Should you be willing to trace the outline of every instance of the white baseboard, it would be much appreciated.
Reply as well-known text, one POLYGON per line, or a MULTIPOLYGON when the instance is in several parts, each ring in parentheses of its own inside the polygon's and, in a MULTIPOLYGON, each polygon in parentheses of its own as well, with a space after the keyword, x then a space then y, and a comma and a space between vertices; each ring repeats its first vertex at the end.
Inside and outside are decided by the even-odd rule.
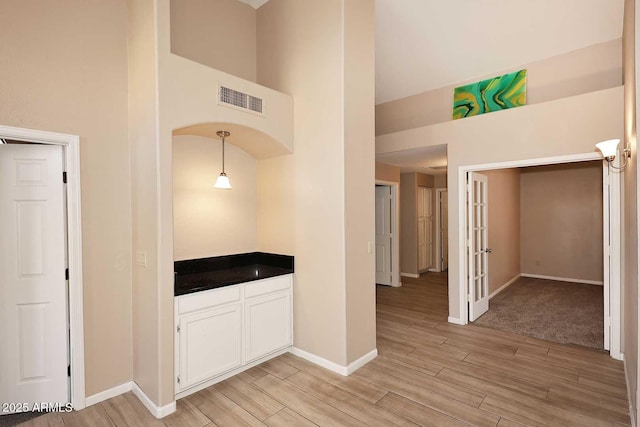
POLYGON ((128 392, 132 390, 133 382, 129 381, 129 382, 124 383, 117 386, 89 396, 85 400, 85 407, 88 407, 109 399, 120 395, 128 392))
POLYGON ((418 278, 421 276, 418 274, 406 273, 402 272, 399 274, 403 277, 418 278))
POLYGON ((292 354, 331 371, 343 376, 348 376, 367 363, 377 357, 377 349, 375 349, 361 357, 347 366, 340 365, 321 357, 295 347, 293 347, 288 351, 292 354))
POLYGON ((627 390, 627 395, 629 406, 629 412, 631 424, 631 427, 636 427, 636 415, 633 404, 631 400, 630 380, 628 374, 626 359, 622 353, 622 357, 624 369, 625 379, 627 390))
POLYGON ((508 286, 512 284, 521 277, 521 274, 518 274, 504 284, 499 288, 489 295, 489 299, 491 299, 508 287, 508 286))
POLYGON ((426 270, 429 272, 441 272, 438 269, 434 268, 430 268, 426 270))
POLYGON ((465 323, 462 319, 449 316, 448 319, 448 323, 451 323, 459 325, 466 325, 466 321, 465 323))
POLYGON ((377 357, 378 353, 377 348, 364 355, 359 358, 347 366, 347 375, 351 375, 351 374, 377 357))
POLYGON ((596 281, 580 279, 571 278, 567 278, 552 276, 541 275, 525 273, 522 273, 521 276, 524 277, 552 280, 558 281, 578 283, 585 284, 598 285, 602 286, 604 285, 603 281, 596 281))
POLYGON ((176 402, 174 401, 166 405, 160 407, 155 404, 143 391, 134 381, 132 384, 132 391, 149 411, 153 415, 157 418, 160 419, 175 412, 176 410, 176 402))

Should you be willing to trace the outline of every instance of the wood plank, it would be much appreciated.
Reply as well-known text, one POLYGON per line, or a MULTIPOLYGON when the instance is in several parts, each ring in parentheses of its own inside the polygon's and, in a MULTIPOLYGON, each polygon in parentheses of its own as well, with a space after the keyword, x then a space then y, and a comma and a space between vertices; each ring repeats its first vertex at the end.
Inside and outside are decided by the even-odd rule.
POLYGON ((275 358, 261 364, 259 366, 261 369, 276 377, 280 379, 285 379, 289 376, 294 374, 299 371, 294 367, 290 365, 279 360, 279 358, 275 358))
POLYGON ((415 424, 410 422, 406 419, 398 416, 381 408, 370 402, 356 396, 304 372, 298 372, 285 380, 290 383, 321 400, 370 426, 414 426, 415 424))
POLYGON ((380 407, 404 417, 420 426, 431 426, 454 427, 469 426, 465 423, 443 414, 437 411, 391 392, 376 404, 380 407))
POLYGON ((278 400, 287 407, 313 422, 319 425, 326 426, 365 426, 361 422, 315 397, 303 392, 298 388, 271 375, 268 375, 255 381, 254 384, 270 395, 278 400))
POLYGON ((388 390, 354 376, 343 376, 318 366, 291 354, 282 355, 280 360, 290 364, 300 370, 316 377, 326 382, 364 399, 372 403, 374 403, 381 399, 388 391, 388 390))
POLYGON ((154 427, 161 427, 165 426, 163 422, 155 418, 132 392, 129 392, 105 401, 100 404, 104 409, 106 413, 113 423, 115 425, 119 427, 143 427, 147 426, 154 427))
POLYGON ((115 425, 108 416, 102 404, 97 404, 86 408, 81 411, 75 411, 68 413, 62 414, 62 418, 64 422, 65 427, 112 427, 115 425))
POLYGON ((232 377, 224 381, 215 385, 214 388, 258 419, 263 421, 267 418, 282 410, 284 406, 257 388, 235 377, 232 377))
POLYGON ((176 412, 173 413, 162 419, 162 420, 167 427, 203 427, 207 426, 210 427, 213 425, 209 419, 201 412, 187 399, 179 399, 176 403, 176 412))
POLYGON ((57 413, 49 413, 31 419, 23 423, 19 424, 22 427, 65 427, 61 414, 57 413))
POLYGON ((226 426, 264 426, 263 423, 223 394, 209 387, 193 395, 187 397, 198 409, 202 413, 216 425, 221 427, 226 426))
POLYGON ((284 409, 273 415, 266 420, 265 419, 265 424, 270 427, 288 427, 292 426, 301 427, 312 427, 317 425, 299 414, 285 407, 284 409))

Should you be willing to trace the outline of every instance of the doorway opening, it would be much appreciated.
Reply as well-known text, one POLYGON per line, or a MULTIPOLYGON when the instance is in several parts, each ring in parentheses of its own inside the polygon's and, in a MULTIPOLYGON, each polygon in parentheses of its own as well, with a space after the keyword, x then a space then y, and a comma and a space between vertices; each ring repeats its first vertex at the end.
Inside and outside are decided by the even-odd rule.
POLYGON ((400 278, 399 235, 399 210, 398 183, 379 180, 376 180, 375 189, 375 228, 376 232, 375 251, 376 284, 397 287, 401 286, 400 278))
MULTIPOLYGON (((4 271, 26 288, 8 286, 9 280, 3 282, 4 305, 2 333, 16 343, 6 347, 13 350, 10 357, 3 357, 1 369, 16 369, 15 375, 3 376, 3 382, 0 386, 0 402, 21 402, 31 406, 37 402, 48 402, 64 405, 69 403, 77 410, 85 408, 82 259, 79 136, 5 126, 0 126, 1 152, 4 177, 1 203, 7 207, 3 212, 5 222, 16 225, 7 244, 17 247, 16 252, 4 257, 4 271), (7 312, 8 297, 16 308, 13 315, 7 312)), ((14 412, 28 409, 18 408, 14 412)))
MULTIPOLYGON (((521 276, 546 285, 552 280, 560 284, 558 289, 567 290, 560 285, 567 281, 589 284, 583 290, 594 293, 599 290, 593 286, 602 285, 600 331, 602 348, 609 350, 612 357, 620 359, 620 324, 619 233, 619 175, 609 170, 598 155, 594 154, 570 156, 467 167, 460 167, 462 195, 465 199, 460 208, 459 214, 464 220, 464 231, 461 235, 461 251, 465 251, 461 259, 466 260, 460 267, 466 280, 461 283, 461 307, 466 322, 477 320, 489 307, 489 299, 513 283, 518 284, 521 276), (486 176, 499 170, 515 170, 532 166, 557 165, 562 163, 569 164, 566 169, 590 169, 590 180, 602 185, 600 194, 592 192, 588 201, 578 199, 575 194, 560 195, 557 205, 564 211, 556 214, 558 221, 567 221, 566 225, 550 223, 549 210, 553 208, 545 198, 555 197, 556 191, 550 191, 549 183, 535 190, 539 192, 537 207, 526 206, 528 216, 535 215, 543 216, 546 223, 534 224, 540 217, 529 222, 517 220, 523 224, 531 224, 534 229, 539 225, 534 238, 527 237, 528 245, 523 245, 523 251, 529 251, 513 278, 503 278, 505 282, 501 287, 496 284, 489 290, 489 279, 492 273, 488 260, 495 251, 487 233, 491 228, 487 207, 491 205, 490 184, 486 176), (571 229, 581 210, 584 218, 595 214, 598 209, 601 213, 596 224, 593 217, 585 219, 592 222, 587 227, 600 228, 591 233, 600 237, 592 239, 583 257, 568 257, 567 265, 552 265, 557 259, 545 259, 544 247, 536 248, 537 240, 543 241, 544 227, 561 235, 564 229, 571 229), (584 162, 595 160, 590 167, 584 162), (550 273, 545 273, 545 263, 549 268, 550 273), (568 219, 563 219, 564 212, 569 214, 568 219), (566 274, 572 267, 575 272, 566 274), (492 171, 483 175, 483 171, 492 171), (568 212, 573 209, 574 215, 568 212)), ((554 237, 557 245, 565 244, 569 249, 573 243, 584 250, 585 242, 577 244, 574 240, 582 237, 579 232, 571 236, 554 237)), ((553 171, 546 176, 557 176, 558 166, 548 166, 537 171, 553 171)), ((580 191, 585 182, 578 182, 572 192, 580 191)), ((509 288, 508 293, 515 292, 514 288, 509 288)))

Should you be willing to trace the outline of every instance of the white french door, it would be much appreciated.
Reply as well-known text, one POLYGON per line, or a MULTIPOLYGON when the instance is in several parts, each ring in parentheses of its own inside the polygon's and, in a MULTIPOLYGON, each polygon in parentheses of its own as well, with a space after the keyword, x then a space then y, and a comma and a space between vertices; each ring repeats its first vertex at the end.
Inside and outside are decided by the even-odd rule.
MULTIPOLYGON (((58 145, 20 144, 2 144, 0 148, 0 267, 0 340, 2 347, 0 358, 0 402, 26 403, 32 407, 34 402, 66 403, 70 401, 68 375, 68 338, 67 311, 65 224, 63 171, 63 148, 58 145)), ((9 413, 26 407, 9 407, 9 413)))
POLYGON ((469 321, 474 321, 488 310, 489 306, 488 277, 488 255, 492 250, 488 248, 488 181, 486 176, 473 172, 469 172, 468 181, 468 214, 467 237, 468 283, 469 321))
POLYGON ((392 205, 391 186, 377 185, 375 189, 375 222, 376 244, 375 256, 376 262, 376 283, 383 285, 392 285, 392 226, 391 213, 392 205))

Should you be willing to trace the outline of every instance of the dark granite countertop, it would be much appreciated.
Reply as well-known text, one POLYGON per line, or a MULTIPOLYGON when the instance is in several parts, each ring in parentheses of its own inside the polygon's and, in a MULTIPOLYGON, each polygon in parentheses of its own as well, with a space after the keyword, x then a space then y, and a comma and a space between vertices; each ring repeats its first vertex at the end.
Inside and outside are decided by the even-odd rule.
POLYGON ((258 252, 251 253, 181 261, 174 262, 175 279, 174 288, 174 295, 176 296, 252 281, 293 273, 294 269, 293 256, 280 255, 258 252))

